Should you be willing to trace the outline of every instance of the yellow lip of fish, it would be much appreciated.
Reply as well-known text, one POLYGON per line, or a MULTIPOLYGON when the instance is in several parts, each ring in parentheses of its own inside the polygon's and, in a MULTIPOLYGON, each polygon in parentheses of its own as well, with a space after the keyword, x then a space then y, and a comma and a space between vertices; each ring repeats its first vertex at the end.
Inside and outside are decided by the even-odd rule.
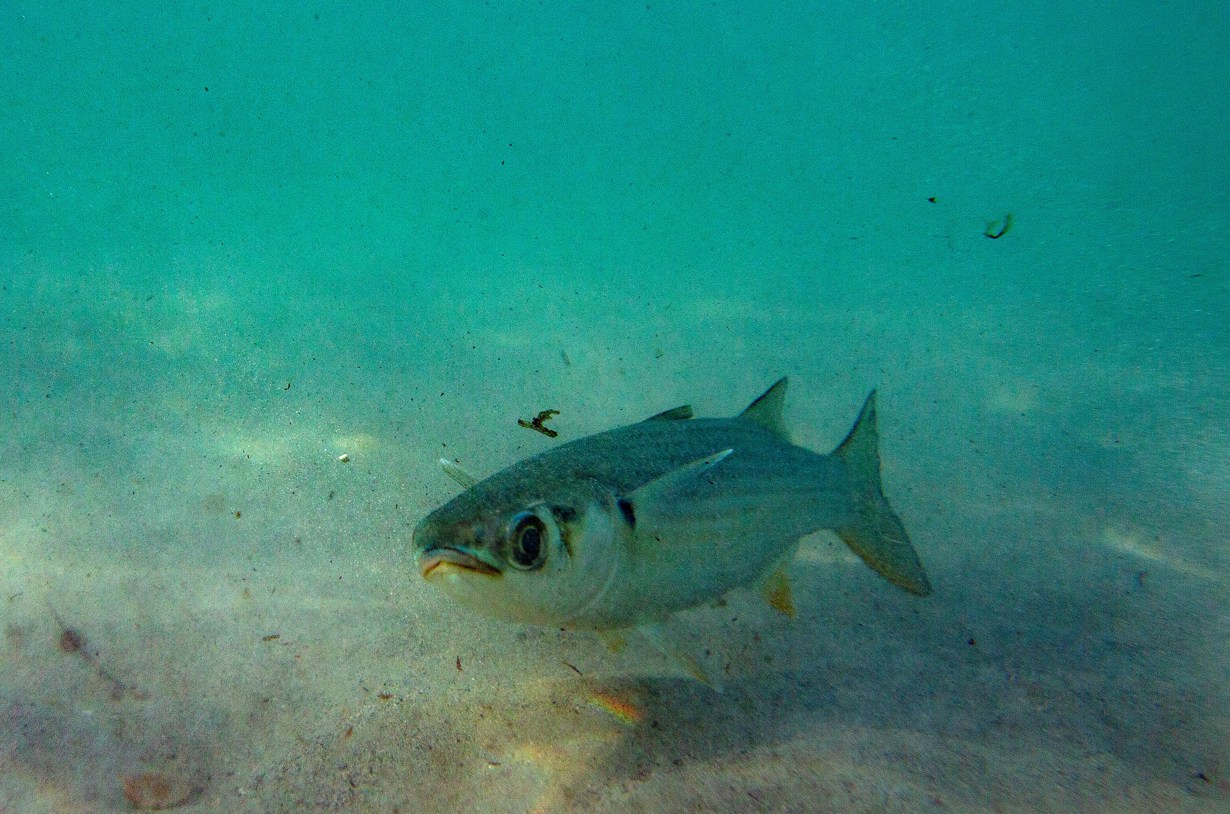
POLYGON ((451 570, 459 570, 491 576, 498 576, 502 573, 497 569, 473 555, 457 549, 447 548, 439 548, 426 553, 418 564, 421 575, 425 579, 446 574, 451 570))

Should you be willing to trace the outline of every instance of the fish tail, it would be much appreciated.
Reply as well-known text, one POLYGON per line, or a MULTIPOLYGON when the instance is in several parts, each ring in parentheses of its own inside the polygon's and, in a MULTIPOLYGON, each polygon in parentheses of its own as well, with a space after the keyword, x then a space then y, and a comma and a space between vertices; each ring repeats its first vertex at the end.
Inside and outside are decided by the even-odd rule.
POLYGON ((846 438, 833 453, 846 464, 852 485, 855 505, 853 524, 835 530, 838 536, 875 571, 890 582, 914 594, 925 596, 931 594, 931 587, 918 556, 901 521, 889 504, 882 491, 876 415, 876 393, 874 389, 868 396, 856 422, 846 438))

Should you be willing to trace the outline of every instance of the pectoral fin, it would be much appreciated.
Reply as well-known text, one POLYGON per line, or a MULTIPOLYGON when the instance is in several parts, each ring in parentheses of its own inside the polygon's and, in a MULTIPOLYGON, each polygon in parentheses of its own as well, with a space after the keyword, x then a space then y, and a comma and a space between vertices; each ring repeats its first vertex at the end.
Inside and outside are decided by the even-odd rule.
POLYGON ((477 484, 479 479, 468 472, 456 463, 444 458, 440 458, 439 463, 445 474, 464 489, 468 489, 477 484))
POLYGON ((733 453, 733 449, 726 449, 675 469, 645 484, 625 497, 619 498, 618 505, 626 521, 635 527, 638 516, 653 515, 658 508, 669 505, 680 492, 693 487, 711 469, 733 453))

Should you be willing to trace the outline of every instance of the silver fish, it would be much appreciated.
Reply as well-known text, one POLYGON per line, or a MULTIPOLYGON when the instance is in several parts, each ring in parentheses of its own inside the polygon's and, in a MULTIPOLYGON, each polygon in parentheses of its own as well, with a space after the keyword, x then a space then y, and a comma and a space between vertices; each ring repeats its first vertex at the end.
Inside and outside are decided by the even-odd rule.
POLYGON ((531 624, 606 631, 661 622, 675 612, 716 600, 735 587, 759 585, 775 608, 794 613, 784 569, 804 535, 830 528, 866 563, 889 582, 923 597, 932 589, 906 531, 882 493, 874 390, 867 398, 852 430, 831 455, 821 455, 791 443, 781 418, 787 379, 783 377, 735 418, 693 419, 689 405, 669 410, 641 422, 563 444, 476 482, 452 465, 451 474, 468 489, 424 518, 413 532, 413 548, 420 575, 459 602, 494 617, 531 624))

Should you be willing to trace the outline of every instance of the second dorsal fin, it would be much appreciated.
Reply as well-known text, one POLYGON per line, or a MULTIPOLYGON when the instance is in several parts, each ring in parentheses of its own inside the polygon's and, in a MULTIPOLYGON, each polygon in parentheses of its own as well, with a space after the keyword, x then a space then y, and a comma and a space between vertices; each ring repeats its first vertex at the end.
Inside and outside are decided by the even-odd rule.
POLYGON ((788 377, 782 377, 760 396, 749 405, 741 414, 742 418, 752 421, 767 430, 783 438, 788 438, 789 434, 783 422, 783 414, 784 400, 788 384, 788 377))

